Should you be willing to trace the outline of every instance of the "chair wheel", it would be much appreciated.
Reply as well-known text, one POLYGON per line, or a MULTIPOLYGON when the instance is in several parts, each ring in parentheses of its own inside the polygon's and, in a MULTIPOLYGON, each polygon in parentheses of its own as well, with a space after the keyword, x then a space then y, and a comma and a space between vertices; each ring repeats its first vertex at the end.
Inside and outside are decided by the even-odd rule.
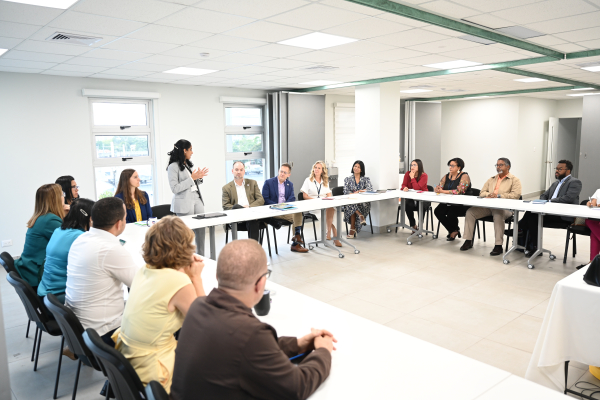
POLYGON ((313 250, 314 248, 314 246, 310 245, 309 246, 309 250, 313 250))
POLYGON ((418 234, 419 239, 420 238, 423 238, 423 235, 422 234, 418 234))
POLYGON ((355 254, 359 254, 361 252, 359 250, 355 250, 354 252, 355 254))
POLYGON ((437 235, 433 235, 432 237, 433 239, 437 239, 439 237, 437 235))
POLYGON ((530 269, 534 269, 534 265, 528 264, 528 268, 530 269))
POLYGON ((556 258, 556 256, 555 255, 551 255, 549 256, 550 260, 555 260, 556 258))
POLYGON ((412 242, 408 241, 407 244, 408 245, 412 245, 412 242))
POLYGON ((503 259, 503 263, 507 265, 508 263, 509 265, 510 261, 505 259, 504 261, 503 259))
POLYGON ((344 258, 344 254, 339 254, 339 258, 344 258))
POLYGON ((391 229, 389 228, 387 228, 387 233, 391 233, 391 229))

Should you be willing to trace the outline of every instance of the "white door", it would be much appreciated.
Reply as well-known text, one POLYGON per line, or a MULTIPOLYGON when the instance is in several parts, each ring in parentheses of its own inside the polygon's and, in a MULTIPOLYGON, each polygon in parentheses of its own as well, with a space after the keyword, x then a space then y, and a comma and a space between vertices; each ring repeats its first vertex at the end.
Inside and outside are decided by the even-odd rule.
POLYGON ((558 132, 558 118, 550 117, 549 122, 547 149, 545 164, 545 171, 546 183, 545 187, 548 188, 552 183, 555 179, 554 174, 554 167, 556 159, 557 152, 557 148, 556 144, 558 132))

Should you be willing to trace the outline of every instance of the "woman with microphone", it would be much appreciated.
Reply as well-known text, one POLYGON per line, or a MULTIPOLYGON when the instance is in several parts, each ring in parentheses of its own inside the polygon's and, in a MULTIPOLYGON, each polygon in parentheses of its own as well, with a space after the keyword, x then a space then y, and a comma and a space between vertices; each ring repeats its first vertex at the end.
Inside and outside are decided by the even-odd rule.
MULTIPOLYGON (((204 204, 199 187, 203 182, 203 178, 208 174, 209 169, 207 168, 192 170, 194 164, 189 160, 193 154, 191 143, 184 139, 179 139, 175 144, 173 150, 168 153, 170 157, 167 169, 170 188, 173 193, 173 197, 171 209, 177 216, 196 215, 204 212, 204 204)), ((205 228, 194 229, 196 245, 197 254, 204 255, 205 228)))

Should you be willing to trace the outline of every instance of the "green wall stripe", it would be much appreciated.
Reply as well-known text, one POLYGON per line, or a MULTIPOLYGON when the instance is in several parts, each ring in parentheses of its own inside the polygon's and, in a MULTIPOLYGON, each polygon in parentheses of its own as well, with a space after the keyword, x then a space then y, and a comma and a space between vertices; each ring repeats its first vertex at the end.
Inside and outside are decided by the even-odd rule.
POLYGON ((559 59, 563 59, 565 55, 561 52, 508 36, 449 18, 402 4, 387 0, 345 0, 347 1, 377 9, 405 17, 417 20, 456 31, 487 39, 514 47, 559 59))
POLYGON ((535 89, 519 90, 513 91, 493 92, 473 94, 469 94, 453 96, 449 96, 430 98, 416 98, 404 99, 410 101, 435 101, 455 99, 465 98, 470 97, 493 96, 514 95, 519 94, 540 92, 559 91, 565 90, 569 90, 579 87, 577 86, 569 86, 565 87, 541 88, 535 89))
POLYGON ((566 53, 566 59, 573 59, 589 57, 596 56, 600 55, 600 49, 596 49, 592 50, 588 50, 570 53, 566 53))
POLYGON ((495 70, 508 73, 525 76, 537 78, 544 79, 551 81, 556 82, 583 87, 591 87, 595 89, 600 89, 600 85, 591 84, 579 81, 572 80, 553 76, 535 72, 531 71, 524 70, 513 68, 505 67, 495 69, 495 70))

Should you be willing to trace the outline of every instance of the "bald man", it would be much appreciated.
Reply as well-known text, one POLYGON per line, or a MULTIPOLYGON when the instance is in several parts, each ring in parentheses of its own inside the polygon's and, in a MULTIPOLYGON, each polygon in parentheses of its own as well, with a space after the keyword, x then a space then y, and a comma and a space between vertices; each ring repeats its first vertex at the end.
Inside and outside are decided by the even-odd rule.
POLYGON ((226 245, 220 253, 217 264, 218 287, 206 297, 199 298, 192 303, 180 333, 176 354, 171 394, 172 400, 211 399, 307 399, 329 375, 331 366, 331 355, 336 341, 332 334, 324 330, 312 329, 311 333, 301 338, 289 337, 278 337, 274 328, 258 320, 250 310, 261 300, 269 271, 265 252, 255 240, 237 240, 226 245), (306 352, 311 352, 298 366, 293 365, 289 358, 306 352))

